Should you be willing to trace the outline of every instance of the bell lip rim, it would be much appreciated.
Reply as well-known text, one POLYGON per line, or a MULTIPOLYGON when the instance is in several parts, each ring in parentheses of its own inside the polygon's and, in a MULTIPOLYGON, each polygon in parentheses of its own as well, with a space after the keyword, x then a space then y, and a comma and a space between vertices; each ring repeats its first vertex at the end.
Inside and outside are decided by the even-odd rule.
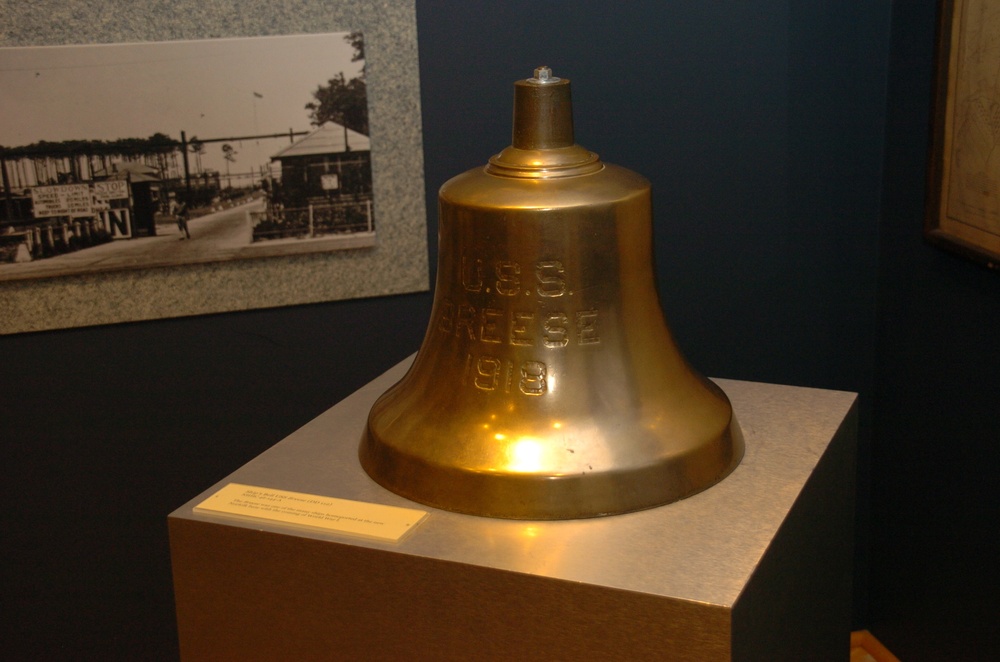
MULTIPOLYGON (((417 504, 447 512, 493 519, 532 521, 562 521, 592 519, 626 514, 666 506, 694 496, 715 486, 733 474, 743 461, 746 453, 745 436, 732 409, 729 421, 719 434, 701 444, 697 450, 703 452, 710 446, 719 445, 721 452, 715 457, 729 453, 728 461, 719 464, 717 470, 710 479, 701 479, 681 490, 668 480, 663 480, 664 489, 643 491, 642 498, 622 500, 607 499, 603 501, 605 508, 593 507, 586 509, 530 507, 483 508, 485 500, 469 499, 461 500, 437 499, 419 488, 407 489, 406 483, 392 480, 392 472, 380 473, 372 453, 377 446, 411 462, 423 463, 421 457, 399 453, 398 449, 376 439, 371 430, 371 420, 366 422, 358 450, 359 462, 366 475, 383 489, 417 504)), ((666 471, 669 465, 679 462, 654 463, 620 472, 594 474, 588 479, 580 475, 557 476, 518 476, 507 474, 489 474, 482 472, 465 472, 463 477, 468 482, 492 481, 505 489, 529 484, 565 487, 584 480, 626 481, 639 475, 666 471)), ((435 473, 439 479, 452 472, 441 466, 435 473)))

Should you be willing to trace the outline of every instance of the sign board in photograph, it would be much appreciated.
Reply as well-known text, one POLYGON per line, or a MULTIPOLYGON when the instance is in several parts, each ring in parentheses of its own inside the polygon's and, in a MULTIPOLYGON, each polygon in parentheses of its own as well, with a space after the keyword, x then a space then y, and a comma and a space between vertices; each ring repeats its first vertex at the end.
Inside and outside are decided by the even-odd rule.
POLYGON ((321 186, 323 190, 335 190, 339 188, 339 180, 337 174, 323 174, 321 177, 321 186))
POLYGON ((128 186, 128 182, 124 180, 111 180, 96 182, 93 184, 94 192, 94 198, 98 201, 106 201, 114 199, 126 199, 129 197, 128 186))
POLYGON ((31 187, 31 193, 33 208, 33 214, 35 218, 42 218, 60 216, 89 216, 93 214, 92 197, 89 185, 85 184, 72 184, 68 185, 52 185, 31 187))

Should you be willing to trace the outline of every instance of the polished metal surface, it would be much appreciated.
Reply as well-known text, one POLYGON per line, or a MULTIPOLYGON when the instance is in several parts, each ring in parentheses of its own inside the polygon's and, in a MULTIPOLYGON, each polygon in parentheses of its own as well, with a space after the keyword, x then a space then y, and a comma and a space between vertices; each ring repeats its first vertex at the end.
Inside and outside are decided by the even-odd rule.
POLYGON ((381 485, 412 500, 444 509, 491 517, 523 519, 571 519, 623 513, 674 501, 713 485, 734 470, 743 454, 743 437, 724 392, 689 367, 672 338, 659 305, 653 268, 650 184, 639 174, 608 164, 574 142, 570 82, 541 67, 531 79, 515 82, 512 145, 480 167, 453 178, 440 189, 439 260, 435 299, 426 336, 410 372, 373 405, 360 449, 361 466, 381 485))

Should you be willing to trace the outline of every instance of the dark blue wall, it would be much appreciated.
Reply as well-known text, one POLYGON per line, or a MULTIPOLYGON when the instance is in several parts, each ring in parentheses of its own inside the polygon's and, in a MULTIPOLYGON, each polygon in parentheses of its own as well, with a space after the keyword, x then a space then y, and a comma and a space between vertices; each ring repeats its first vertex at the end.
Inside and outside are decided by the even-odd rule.
POLYGON ((925 201, 937 2, 894 3, 885 169, 885 192, 880 242, 876 398, 872 472, 872 537, 869 627, 903 660, 1000 659, 1000 631, 996 624, 999 583, 996 568, 1000 553, 1000 477, 1000 274, 925 244, 921 237, 925 201))
MULTIPOLYGON (((859 473, 859 544, 855 621, 910 654, 923 635, 912 630, 919 609, 926 633, 941 614, 919 587, 944 549, 946 576, 922 585, 945 591, 948 580, 974 580, 980 567, 960 565, 968 549, 945 549, 945 540, 990 541, 981 507, 995 508, 985 467, 997 457, 992 442, 998 360, 987 341, 998 320, 998 277, 922 244, 919 234, 934 3, 882 3, 829 0, 818 2, 484 2, 425 0, 417 7, 430 239, 436 237, 436 189, 448 178, 483 162, 510 142, 511 84, 542 63, 573 80, 578 141, 611 162, 642 172, 654 185, 656 269, 667 316, 689 360, 708 375, 860 391, 863 417, 859 473), (895 31, 888 116, 886 103, 891 20, 895 31), (970 470, 979 482, 971 493, 956 486, 970 470), (886 215, 879 232, 884 166, 886 215)), ((432 298, 424 294, 0 338, 0 463, 4 497, 25 507, 1 509, 5 619, 20 635, 9 651, 12 657, 59 659, 168 659, 176 655, 165 515, 418 347, 432 298)), ((951 594, 955 605, 976 592, 951 594)))
POLYGON ((631 2, 625 5, 591 2, 505 2, 488 10, 470 8, 468 3, 429 1, 418 3, 427 180, 432 189, 449 177, 478 164, 510 143, 511 83, 544 63, 573 81, 577 140, 609 161, 639 171, 653 182, 659 284, 671 325, 692 362, 710 375, 858 390, 870 376, 870 366, 888 33, 888 8, 861 3, 825 2, 790 8, 788 2, 631 2))
POLYGON ((0 490, 7 507, 0 509, 0 534, 3 619, 2 658, 32 660, 175 660, 177 649, 166 523, 167 514, 263 451, 413 351, 419 343, 430 300, 427 294, 401 297, 5 337, 0 338, 0 490))

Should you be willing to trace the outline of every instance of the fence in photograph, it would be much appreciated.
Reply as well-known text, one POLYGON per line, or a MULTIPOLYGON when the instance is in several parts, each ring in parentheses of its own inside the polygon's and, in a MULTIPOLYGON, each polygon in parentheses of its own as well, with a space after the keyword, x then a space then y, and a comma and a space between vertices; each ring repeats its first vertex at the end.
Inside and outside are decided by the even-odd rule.
POLYGON ((365 198, 346 202, 321 203, 292 208, 269 204, 265 211, 250 213, 253 230, 253 242, 289 238, 311 238, 329 235, 365 232, 372 232, 374 228, 371 198, 365 198))
POLYGON ((112 231, 104 219, 95 216, 67 219, 51 219, 35 223, 15 231, 11 228, 8 232, 0 234, 0 263, 25 261, 54 256, 111 241, 113 236, 112 231))

